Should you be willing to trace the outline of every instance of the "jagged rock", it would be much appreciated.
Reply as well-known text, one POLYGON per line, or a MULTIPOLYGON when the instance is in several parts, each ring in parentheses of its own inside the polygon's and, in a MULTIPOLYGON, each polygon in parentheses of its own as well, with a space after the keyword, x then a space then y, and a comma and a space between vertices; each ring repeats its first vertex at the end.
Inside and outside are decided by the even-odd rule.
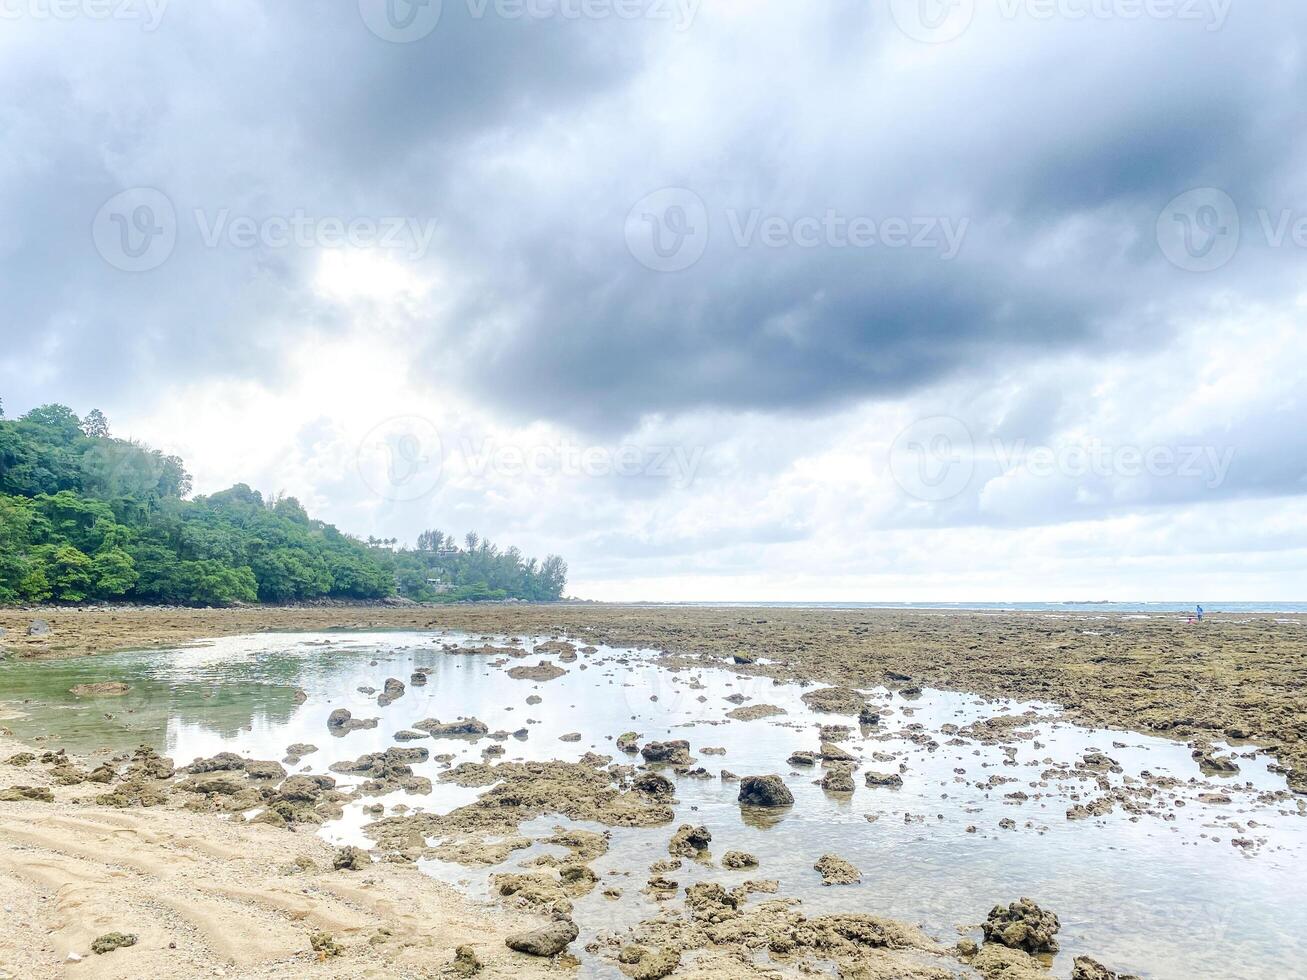
POLYGON ((1056 914, 1044 911, 1029 898, 1023 898, 1006 906, 997 905, 991 910, 983 928, 985 940, 1030 953, 1056 953, 1059 947, 1055 935, 1061 927, 1056 914))
POLYGON ((639 742, 640 734, 633 732, 626 732, 619 736, 616 741, 616 745, 619 750, 629 754, 635 754, 639 752, 639 742))
POLYGON ((792 794, 778 775, 747 776, 741 780, 738 801, 743 804, 764 807, 779 807, 793 805, 794 799, 792 794))
POLYGON ((442 723, 435 719, 426 719, 413 724, 411 728, 427 732, 434 738, 463 737, 476 739, 489 734, 489 728, 485 723, 475 718, 470 718, 448 723, 442 723))
POLYGON ((196 758, 187 769, 190 773, 195 774, 224 771, 244 771, 246 764, 246 760, 237 754, 230 752, 222 752, 212 757, 204 758, 196 758))
POLYGON ((670 854, 681 857, 694 857, 705 851, 712 839, 711 833, 703 826, 696 827, 688 824, 680 826, 671 839, 668 849, 670 854))
POLYGON ((903 784, 902 777, 896 773, 882 773, 874 771, 867 771, 864 775, 865 785, 870 788, 884 787, 889 788, 900 788, 903 784))
POLYGON ((722 858, 722 867, 732 870, 742 870, 757 867, 759 862, 756 857, 750 853, 739 851, 728 851, 722 858))
POLYGON ((632 781, 632 788, 657 802, 668 803, 674 799, 675 787, 669 780, 655 772, 645 771, 636 775, 632 781))
POLYGON ((856 757, 847 751, 829 741, 821 742, 819 754, 824 761, 833 762, 847 762, 851 763, 857 761, 856 757))
POLYGON ((27 635, 32 636, 46 636, 50 635, 51 629, 47 621, 43 619, 34 619, 30 624, 27 630, 27 635))
POLYGON ((47 787, 38 787, 18 785, 0 790, 0 802, 34 801, 39 802, 54 803, 53 792, 47 787))
POLYGON ((461 945, 455 949, 455 957, 450 966, 451 971, 454 975, 462 977, 471 977, 479 973, 483 966, 472 947, 468 945, 461 945))
POLYGON ((383 707, 387 706, 405 694, 406 688, 403 682, 396 678, 391 677, 385 680, 382 693, 378 696, 377 701, 378 705, 383 707))
POLYGON ((109 932, 98 937, 91 943, 91 951, 98 955, 103 955, 114 951, 118 949, 133 946, 138 942, 138 936, 134 934, 127 934, 119 932, 109 932))
POLYGON ((565 675, 567 671, 548 661, 541 661, 533 666, 519 666, 509 669, 507 673, 510 678, 540 682, 546 682, 565 675))
POLYGON ((841 714, 859 715, 867 706, 866 696, 854 689, 845 687, 830 687, 807 692, 800 699, 814 711, 841 714))
POLYGON ((758 720, 787 714, 786 710, 777 706, 768 704, 755 704, 736 708, 726 713, 726 717, 734 720, 745 721, 758 720))
POLYGON ((570 943, 577 938, 580 929, 569 919, 558 919, 543 928, 515 934, 506 938, 506 945, 511 949, 531 955, 545 957, 552 957, 564 951, 570 943))
POLYGON ((355 730, 377 728, 378 719, 355 719, 348 709, 340 708, 332 711, 327 720, 327 728, 334 736, 340 736, 355 730))
POLYGON ((631 965, 629 975, 635 980, 661 980, 673 973, 680 964, 681 958, 680 952, 671 948, 660 948, 654 951, 644 951, 631 965))
POLYGON ((861 879, 861 875, 857 868, 847 861, 833 854, 828 853, 822 856, 814 865, 814 869, 821 874, 824 885, 857 884, 861 879))
POLYGON ((845 768, 835 768, 825 773, 820 782, 821 788, 829 792, 846 793, 851 793, 855 791, 855 784, 851 772, 845 768))
POLYGON ((338 849, 333 859, 333 869, 340 870, 360 871, 369 866, 370 861, 365 852, 354 846, 346 846, 338 849))
POLYGON ((1071 976, 1071 980, 1141 980, 1137 976, 1117 973, 1110 970, 1097 961, 1087 956, 1080 956, 1075 958, 1071 976))
POLYGON ((689 752, 689 742, 684 740, 674 740, 665 742, 649 742, 640 751, 646 762, 655 763, 666 763, 676 765, 688 765, 692 762, 689 752))

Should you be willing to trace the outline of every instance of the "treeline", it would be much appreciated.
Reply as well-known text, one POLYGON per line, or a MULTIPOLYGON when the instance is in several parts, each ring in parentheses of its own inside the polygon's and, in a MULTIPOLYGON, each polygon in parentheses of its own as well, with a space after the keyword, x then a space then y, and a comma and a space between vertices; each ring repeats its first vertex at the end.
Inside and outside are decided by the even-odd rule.
POLYGON ((416 549, 401 549, 393 552, 399 591, 406 596, 428 602, 516 598, 538 601, 553 601, 561 598, 566 583, 567 565, 559 556, 549 556, 540 564, 535 558, 525 559, 515 546, 502 551, 473 532, 467 534, 461 548, 453 536, 437 530, 427 530, 419 536, 416 549))
POLYGON ((110 435, 107 419, 96 410, 81 420, 66 406, 46 405, 6 422, 0 405, 0 604, 115 600, 194 605, 302 601, 320 598, 375 599, 400 594, 416 599, 505 598, 558 599, 565 583, 566 564, 552 557, 538 568, 511 549, 504 553, 480 543, 461 560, 430 565, 426 551, 394 550, 393 543, 365 543, 309 516, 294 497, 266 498, 242 483, 216 494, 188 499, 192 482, 180 459, 110 435))

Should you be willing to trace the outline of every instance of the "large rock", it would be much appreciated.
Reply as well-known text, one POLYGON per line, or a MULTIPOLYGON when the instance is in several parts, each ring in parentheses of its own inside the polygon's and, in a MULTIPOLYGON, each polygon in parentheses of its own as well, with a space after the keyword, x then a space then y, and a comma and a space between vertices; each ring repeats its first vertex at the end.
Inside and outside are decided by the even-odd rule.
POLYGON ((823 885, 838 885, 855 884, 861 881, 860 872, 854 865, 836 855, 828 853, 822 856, 814 866, 814 870, 818 871, 822 877, 823 885))
POLYGON ((673 801, 675 794, 675 786, 667 779, 656 772, 646 771, 636 775, 632 781, 633 788, 656 802, 669 803, 673 801))
POLYGON ((355 730, 377 728, 378 719, 355 719, 348 709, 340 708, 332 711, 327 720, 327 726, 330 733, 336 736, 341 736, 355 730))
POLYGON ((696 827, 688 824, 680 826, 671 839, 668 850, 673 856, 684 857, 694 857, 705 851, 712 839, 711 833, 703 826, 696 827))
POLYGON ((781 807, 793 805, 795 799, 778 774, 765 776, 749 776, 741 779, 738 800, 742 804, 764 807, 781 807))
POLYGON ((405 694, 406 688, 403 682, 396 678, 387 678, 384 683, 382 693, 378 696, 377 701, 378 705, 384 707, 388 705, 405 694))
POLYGON ((868 707, 866 697, 860 692, 854 689, 845 687, 832 687, 806 692, 801 699, 812 711, 853 715, 860 715, 868 707))
POLYGON ((691 763, 688 740, 673 740, 664 742, 649 742, 639 751, 647 763, 666 763, 676 765, 687 765, 691 763))
POLYGON ((433 738, 455 737, 478 738, 489 734, 489 728, 485 723, 475 718, 460 719, 458 722, 442 723, 437 719, 431 718, 414 723, 411 727, 416 730, 428 732, 433 738))
POLYGON ((995 905, 983 926, 984 940, 1030 953, 1056 953, 1059 948, 1055 935, 1061 927, 1056 914, 1044 910, 1027 897, 1006 906, 995 905))
POLYGON ((1110 970, 1097 961, 1087 956, 1075 957, 1071 976, 1071 980, 1140 980, 1137 976, 1117 973, 1110 970))
POLYGON ((540 661, 536 666, 520 666, 514 667, 507 671, 509 677, 514 679, 529 680, 540 682, 546 682, 563 676, 567 671, 547 661, 540 661))
POLYGON ((890 788, 900 788, 903 784, 902 777, 897 773, 883 773, 875 771, 867 771, 864 775, 865 784, 869 788, 885 787, 890 788))
POLYGON ((40 619, 36 619, 31 622, 26 633, 30 636, 47 636, 51 633, 51 629, 47 621, 40 619))
POLYGON ((820 781, 821 789, 835 793, 854 793, 855 785, 850 769, 840 767, 829 770, 825 773, 820 781))
POLYGON ((513 950, 535 956, 548 957, 554 956, 564 951, 570 943, 577 938, 580 929, 569 919, 557 919, 543 928, 510 935, 506 940, 506 945, 513 950))

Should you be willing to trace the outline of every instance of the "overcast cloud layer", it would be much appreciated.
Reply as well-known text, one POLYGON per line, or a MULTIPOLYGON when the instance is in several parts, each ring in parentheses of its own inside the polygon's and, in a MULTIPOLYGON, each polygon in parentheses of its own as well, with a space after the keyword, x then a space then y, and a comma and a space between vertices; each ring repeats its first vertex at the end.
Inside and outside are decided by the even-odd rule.
POLYGON ((1307 10, 1299 3, 1214 0, 837 0, 824 4, 730 0, 361 0, 327 3, 6 0, 0 25, 0 395, 10 416, 46 400, 105 409, 117 431, 184 454, 203 493, 240 481, 301 497, 311 510, 353 532, 411 540, 423 527, 468 531, 569 558, 574 593, 593 598, 824 599, 1302 598, 1307 569, 1307 372, 1303 334, 1307 245, 1307 10))

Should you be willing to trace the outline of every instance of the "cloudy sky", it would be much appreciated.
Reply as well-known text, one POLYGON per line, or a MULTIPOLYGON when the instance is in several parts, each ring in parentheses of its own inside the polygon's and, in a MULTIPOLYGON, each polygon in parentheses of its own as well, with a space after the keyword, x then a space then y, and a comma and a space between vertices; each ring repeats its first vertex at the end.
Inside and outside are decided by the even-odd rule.
POLYGON ((8 416, 49 400, 107 412, 116 432, 185 456, 201 493, 239 482, 300 497, 312 512, 354 533, 411 540, 428 526, 567 557, 573 593, 587 598, 872 600, 1297 599, 1307 598, 1307 8, 1298 0, 399 0, 2 0, 0 7, 0 389, 8 416))

